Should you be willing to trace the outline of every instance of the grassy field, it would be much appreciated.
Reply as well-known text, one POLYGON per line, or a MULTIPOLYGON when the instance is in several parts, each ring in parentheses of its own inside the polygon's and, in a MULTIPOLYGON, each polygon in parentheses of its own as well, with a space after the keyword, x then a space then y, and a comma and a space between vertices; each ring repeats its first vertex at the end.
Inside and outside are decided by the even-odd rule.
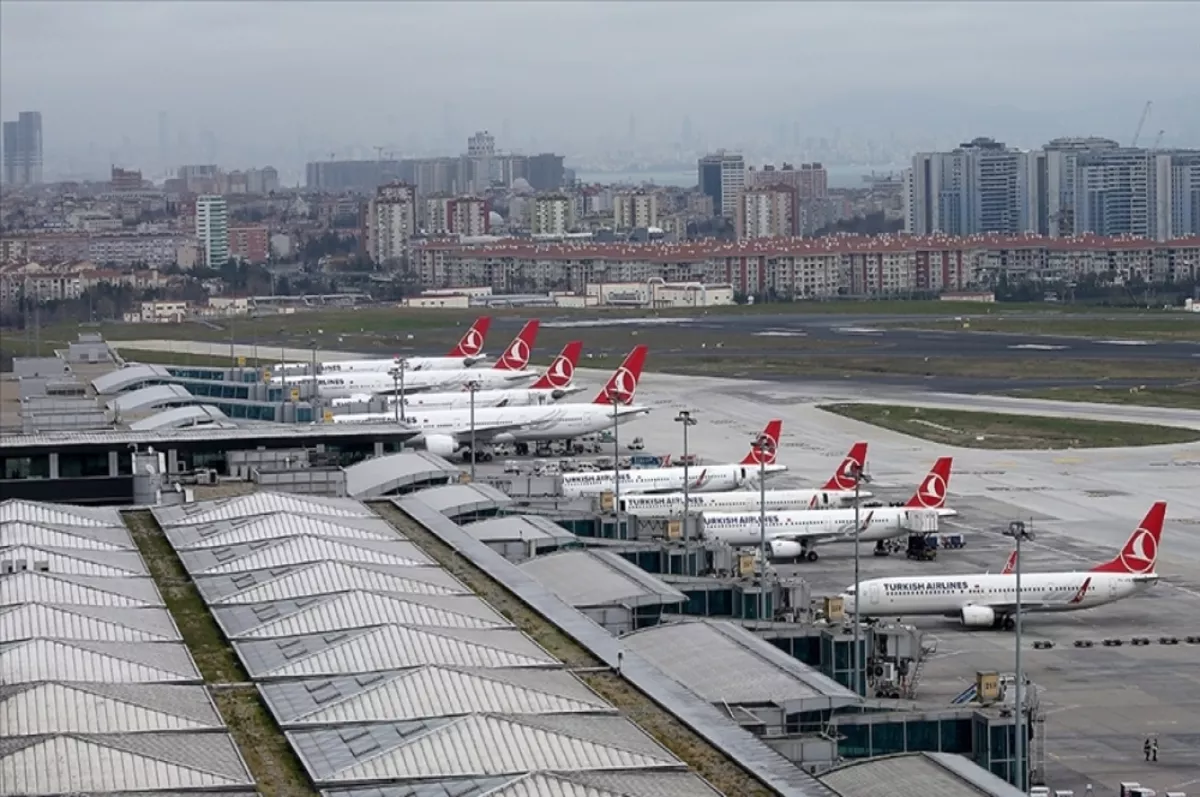
POLYGON ((889 323, 889 326, 921 329, 1002 333, 1107 339, 1118 339, 1156 341, 1187 341, 1200 342, 1200 314, 1162 313, 1125 317, 1101 318, 1050 316, 1014 318, 981 316, 975 313, 964 312, 964 320, 935 319, 923 321, 889 323))
POLYGON ((1100 387, 1054 388, 1011 391, 1007 395, 1024 398, 1033 398, 1065 401, 1200 410, 1200 382, 1187 387, 1161 387, 1137 389, 1107 388, 1100 387))
POLYGON ((858 404, 833 404, 821 406, 823 410, 930 441, 965 448, 994 449, 1071 449, 1144 446, 1193 442, 1200 439, 1200 431, 1160 426, 1002 413, 990 413, 890 405, 858 404))

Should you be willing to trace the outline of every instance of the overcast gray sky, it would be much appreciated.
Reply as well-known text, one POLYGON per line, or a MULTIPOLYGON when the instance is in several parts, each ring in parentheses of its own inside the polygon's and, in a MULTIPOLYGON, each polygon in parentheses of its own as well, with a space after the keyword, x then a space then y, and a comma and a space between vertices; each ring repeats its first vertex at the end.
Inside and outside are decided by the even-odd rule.
POLYGON ((1129 139, 1147 98, 1156 104, 1145 136, 1166 129, 1165 141, 1200 143, 1200 3, 894 2, 500 2, 134 2, 6 0, 0 6, 0 99, 5 120, 28 108, 43 111, 47 150, 110 149, 128 137, 133 147, 156 147, 159 110, 168 113, 173 138, 208 127, 220 141, 223 157, 295 149, 301 134, 307 146, 392 144, 461 147, 458 136, 477 128, 511 131, 509 145, 528 142, 559 151, 585 151, 606 138, 624 140, 633 114, 638 142, 678 136, 685 115, 708 143, 770 139, 770 128, 799 123, 805 136, 851 135, 884 140, 896 133, 954 139, 970 130, 1033 146, 1049 134, 1104 133, 1129 139))

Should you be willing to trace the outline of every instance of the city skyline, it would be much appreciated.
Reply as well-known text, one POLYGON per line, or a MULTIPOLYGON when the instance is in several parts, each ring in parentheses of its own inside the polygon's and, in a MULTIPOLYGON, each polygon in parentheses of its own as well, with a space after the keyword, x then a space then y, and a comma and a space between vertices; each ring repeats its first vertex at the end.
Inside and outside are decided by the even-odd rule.
POLYGON ((561 152, 579 170, 692 160, 694 153, 723 147, 746 153, 749 164, 771 156, 862 163, 906 163, 913 152, 941 150, 980 135, 1029 149, 1062 135, 1104 135, 1128 144, 1147 99, 1155 104, 1142 136, 1162 134, 1164 147, 1200 143, 1200 88, 1181 77, 1200 72, 1200 58, 1189 33, 1200 27, 1200 6, 1185 3, 1088 5, 1083 18, 1077 4, 739 4, 740 30, 755 47, 706 47, 702 68, 687 69, 699 42, 728 40, 731 28, 719 5, 645 4, 296 4, 285 16, 263 3, 156 4, 6 3, 0 13, 0 90, 6 120, 27 109, 44 114, 46 178, 116 162, 153 173, 185 163, 218 162, 233 169, 270 163, 290 173, 319 156, 372 157, 378 145, 402 155, 459 154, 475 130, 491 130, 501 150, 561 152), (375 82, 388 100, 364 102, 365 87, 375 82), (396 75, 428 73, 433 67, 440 80, 397 80, 396 75), (646 60, 621 57, 630 50, 674 69, 650 68, 646 60), (395 45, 394 31, 424 32, 395 45), (136 47, 111 48, 114 37, 138 42, 136 47))

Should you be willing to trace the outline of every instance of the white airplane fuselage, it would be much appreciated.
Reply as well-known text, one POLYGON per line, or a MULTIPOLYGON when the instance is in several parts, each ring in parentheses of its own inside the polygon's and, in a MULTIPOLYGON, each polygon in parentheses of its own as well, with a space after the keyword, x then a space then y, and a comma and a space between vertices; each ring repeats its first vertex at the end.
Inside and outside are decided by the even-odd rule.
POLYGON ((415 372, 431 370, 449 370, 469 368, 486 359, 484 354, 473 357, 412 357, 333 361, 320 363, 321 373, 374 372, 388 372, 404 363, 405 372, 415 372))
MULTIPOLYGON (((744 464, 688 467, 689 492, 708 493, 733 490, 753 482, 757 483, 761 466, 744 464)), ((621 495, 642 493, 673 492, 683 489, 685 469, 681 467, 630 469, 618 471, 621 495)), ((614 491, 616 482, 613 471, 600 471, 589 473, 567 474, 562 477, 562 494, 567 497, 575 497, 600 494, 614 491)), ((768 465, 765 469, 767 476, 786 471, 786 465, 768 465)))
MULTIPOLYGON (((509 388, 538 376, 537 372, 530 370, 514 371, 488 368, 480 369, 460 369, 420 371, 406 374, 402 384, 404 392, 446 391, 461 390, 474 381, 481 390, 509 388)), ((387 372, 348 372, 337 374, 321 374, 317 376, 318 391, 322 397, 331 398, 347 397, 362 394, 390 394, 395 391, 398 380, 387 372)))
MULTIPOLYGON (((566 396, 582 391, 582 387, 569 387, 561 389, 505 389, 476 391, 474 400, 476 408, 500 407, 542 406, 555 403, 566 396)), ((432 410, 457 409, 469 409, 471 402, 470 392, 465 390, 460 391, 419 393, 403 396, 403 405, 406 411, 421 409, 432 410)), ((370 401, 374 397, 371 393, 332 399, 332 406, 346 406, 370 401)), ((389 406, 394 405, 394 399, 389 396, 389 406)))
MULTIPOLYGON (((1016 604, 1016 574, 975 574, 923 577, 887 578, 861 581, 858 592, 864 596, 860 614, 865 617, 924 616, 960 617, 966 625, 991 625, 983 622, 969 623, 972 614, 988 619, 977 609, 1016 604)), ((1155 573, 1140 575, 1126 573, 1086 572, 1024 573, 1021 578, 1021 596, 1022 614, 1033 612, 1062 612, 1091 608, 1113 602, 1145 591, 1159 579, 1155 573)), ((847 613, 855 612, 856 598, 852 586, 842 595, 847 613)))
MULTIPOLYGON (((854 503, 855 491, 795 489, 791 490, 765 490, 763 494, 767 511, 792 510, 796 511, 835 508, 854 503)), ((742 512, 761 509, 760 494, 758 490, 700 493, 689 490, 687 505, 690 512, 742 512)), ((622 497, 622 511, 632 515, 648 518, 672 517, 684 513, 685 497, 681 491, 655 495, 632 495, 628 498, 622 497)), ((689 478, 700 470, 703 466, 689 467, 689 478)), ((872 493, 860 491, 859 498, 870 498, 872 493)))
MULTIPOLYGON (((856 511, 852 509, 814 509, 798 511, 767 511, 765 521, 765 531, 768 541, 777 538, 796 541, 810 537, 816 539, 844 536, 846 541, 853 541, 856 511)), ((760 541, 760 514, 755 512, 706 512, 701 513, 701 523, 704 536, 735 546, 759 545, 760 541)), ((858 508, 857 517, 861 530, 856 539, 863 542, 877 542, 910 533, 905 523, 907 513, 914 509, 907 507, 858 508)), ((948 516, 956 514, 953 509, 938 509, 939 516, 948 516)))

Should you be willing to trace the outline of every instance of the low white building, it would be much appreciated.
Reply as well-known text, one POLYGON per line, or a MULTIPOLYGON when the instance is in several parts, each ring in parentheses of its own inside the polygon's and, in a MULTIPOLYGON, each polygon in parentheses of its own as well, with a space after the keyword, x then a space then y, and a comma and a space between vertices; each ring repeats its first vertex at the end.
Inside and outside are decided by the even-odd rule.
POLYGON ((662 280, 653 279, 646 282, 606 283, 594 283, 586 285, 585 296, 585 305, 641 307, 708 307, 734 304, 734 290, 731 285, 725 284, 708 285, 697 282, 668 283, 662 280))

